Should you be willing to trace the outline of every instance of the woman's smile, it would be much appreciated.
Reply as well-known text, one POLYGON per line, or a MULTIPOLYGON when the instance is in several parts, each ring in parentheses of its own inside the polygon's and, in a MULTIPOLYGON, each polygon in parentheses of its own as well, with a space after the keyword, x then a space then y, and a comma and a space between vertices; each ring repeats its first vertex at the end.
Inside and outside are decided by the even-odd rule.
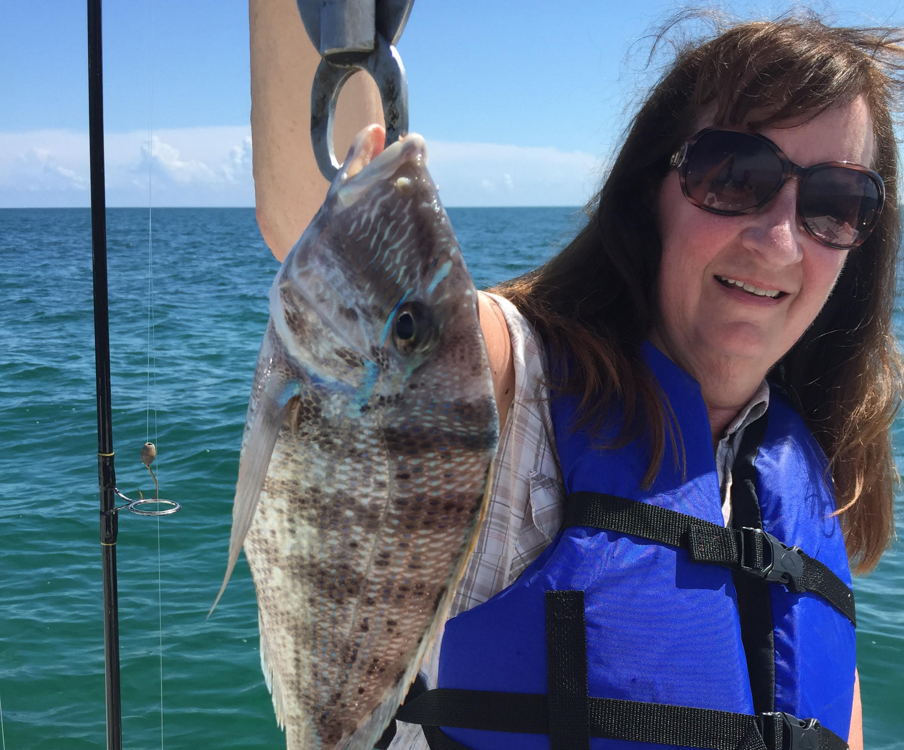
MULTIPOLYGON (((714 279, 727 289, 737 291, 741 291, 750 296, 757 298, 763 298, 775 301, 783 297, 787 296, 787 293, 777 289, 772 289, 758 286, 754 283, 740 279, 729 278, 725 276, 715 275, 714 279)), ((745 297, 736 297, 744 301, 745 297)))

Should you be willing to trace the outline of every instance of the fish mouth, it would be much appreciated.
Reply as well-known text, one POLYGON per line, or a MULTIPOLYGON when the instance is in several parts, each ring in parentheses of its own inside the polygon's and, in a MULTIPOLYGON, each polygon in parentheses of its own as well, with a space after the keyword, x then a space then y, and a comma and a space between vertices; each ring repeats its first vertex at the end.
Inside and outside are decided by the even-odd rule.
MULTIPOLYGON (((382 126, 375 124, 364 129, 355 137, 342 167, 336 177, 330 191, 336 197, 338 205, 344 208, 352 206, 376 184, 390 180, 403 165, 411 163, 422 169, 426 167, 428 160, 425 140, 418 134, 411 132, 385 149, 385 131, 382 126)), ((408 185, 397 185, 401 189, 405 189, 408 185)), ((402 176, 399 182, 410 179, 402 176)))

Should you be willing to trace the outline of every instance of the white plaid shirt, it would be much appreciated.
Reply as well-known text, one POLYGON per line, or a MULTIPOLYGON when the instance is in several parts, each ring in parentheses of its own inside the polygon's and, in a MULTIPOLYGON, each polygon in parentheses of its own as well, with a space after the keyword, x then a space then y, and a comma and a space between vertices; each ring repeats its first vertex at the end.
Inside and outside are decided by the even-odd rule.
MULTIPOLYGON (((545 357, 542 340, 511 302, 496 295, 490 295, 503 312, 510 333, 515 373, 515 395, 497 448, 489 504, 476 546, 452 602, 449 618, 477 606, 511 584, 543 551, 558 533, 562 523, 566 493, 558 462, 547 387, 543 386, 545 357)), ((765 380, 748 404, 730 424, 716 451, 716 459, 723 496, 723 515, 728 523, 730 512, 731 468, 745 427, 764 413, 768 405, 769 391, 765 380)), ((397 733, 389 750, 428 750, 420 726, 398 722, 397 733)), ((441 630, 421 666, 421 673, 429 689, 435 688, 442 634, 441 630)))

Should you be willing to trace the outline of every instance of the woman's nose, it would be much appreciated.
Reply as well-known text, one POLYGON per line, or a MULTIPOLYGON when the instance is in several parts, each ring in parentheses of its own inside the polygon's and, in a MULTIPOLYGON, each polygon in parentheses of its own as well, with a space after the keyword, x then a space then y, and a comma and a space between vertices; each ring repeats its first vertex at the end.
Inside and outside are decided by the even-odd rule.
POLYGON ((802 257, 801 241, 804 230, 800 225, 797 214, 797 205, 799 186, 798 180, 792 178, 787 181, 769 203, 756 212, 745 216, 747 223, 742 237, 746 245, 760 254, 765 262, 780 266, 788 265, 798 262, 802 257))

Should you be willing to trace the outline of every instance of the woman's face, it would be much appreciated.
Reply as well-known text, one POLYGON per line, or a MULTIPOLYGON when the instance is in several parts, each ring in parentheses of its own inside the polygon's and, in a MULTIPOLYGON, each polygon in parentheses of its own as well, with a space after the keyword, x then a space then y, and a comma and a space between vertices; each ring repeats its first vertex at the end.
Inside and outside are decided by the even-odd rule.
MULTIPOLYGON (((760 380, 810 326, 829 296, 849 252, 826 247, 808 235, 797 218, 796 207, 799 182, 791 178, 772 201, 753 215, 719 216, 692 205, 682 194, 677 171, 671 170, 660 189, 658 222, 662 245, 658 298, 660 314, 650 338, 673 360, 698 379, 741 371, 760 380), (739 282, 772 293, 778 290, 779 296, 761 296, 739 287, 739 282)), ((828 110, 805 124, 790 128, 766 128, 760 133, 776 143, 793 162, 804 167, 835 160, 869 165, 873 155, 872 122, 865 99, 859 98, 848 105, 828 110)))

